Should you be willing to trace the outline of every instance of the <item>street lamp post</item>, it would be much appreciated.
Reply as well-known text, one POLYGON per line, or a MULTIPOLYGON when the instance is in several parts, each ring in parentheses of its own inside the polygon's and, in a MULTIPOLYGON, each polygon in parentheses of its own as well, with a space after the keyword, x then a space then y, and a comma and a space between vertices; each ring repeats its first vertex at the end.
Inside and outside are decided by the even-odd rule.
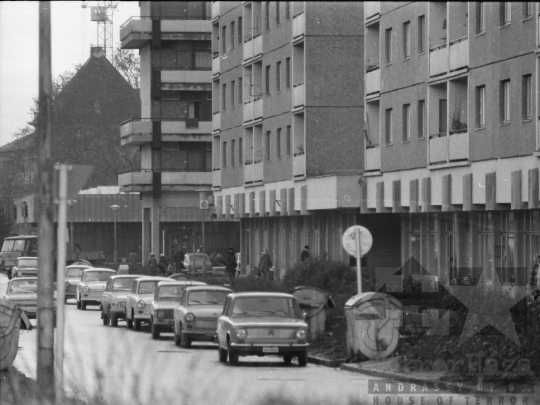
POLYGON ((72 260, 74 248, 74 242, 73 235, 74 237, 73 218, 73 212, 72 214, 73 205, 74 205, 79 201, 75 200, 71 200, 70 205, 70 242, 71 254, 71 258, 72 260))
POLYGON ((117 236, 116 219, 117 221, 116 215, 116 211, 121 207, 117 205, 112 205, 109 207, 113 210, 114 216, 114 246, 113 261, 116 266, 117 262, 117 236))
MULTIPOLYGON (((203 274, 206 274, 206 262, 205 264, 206 259, 204 255, 206 250, 205 241, 205 212, 209 207, 208 197, 207 194, 212 190, 208 188, 197 189, 199 193, 200 199, 200 208, 202 212, 202 237, 203 269, 203 274)), ((195 259, 195 254, 194 257, 195 259)))

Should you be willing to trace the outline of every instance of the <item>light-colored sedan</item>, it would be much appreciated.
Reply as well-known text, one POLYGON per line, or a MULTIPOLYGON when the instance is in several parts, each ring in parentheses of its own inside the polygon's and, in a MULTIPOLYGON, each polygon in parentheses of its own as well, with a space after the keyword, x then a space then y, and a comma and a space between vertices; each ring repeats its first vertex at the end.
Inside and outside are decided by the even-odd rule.
POLYGON ((110 277, 117 274, 117 272, 113 270, 105 268, 90 268, 84 270, 80 281, 77 285, 76 295, 77 305, 77 309, 85 310, 87 305, 101 305, 101 296, 105 289, 106 284, 110 277))
POLYGON ((289 294, 254 292, 252 293, 233 293, 228 296, 224 308, 223 313, 218 319, 217 329, 219 358, 220 362, 226 362, 228 356, 230 365, 238 365, 239 357, 253 355, 261 356, 270 355, 282 356, 285 363, 289 364, 296 355, 300 366, 307 366, 307 350, 309 346, 307 335, 308 326, 303 317, 295 297, 289 294))
MULTIPOLYGON (((29 319, 36 319, 37 315, 37 277, 23 277, 21 278, 16 278, 12 279, 8 282, 5 299, 15 303, 21 307, 29 319)), ((54 308, 57 309, 56 290, 54 293, 54 308)))
POLYGON ((82 275, 84 270, 93 267, 88 265, 82 264, 74 264, 66 266, 65 281, 65 302, 69 299, 76 298, 77 285, 81 280, 82 275))
POLYGON ((194 340, 199 341, 216 341, 217 318, 223 313, 223 307, 227 297, 232 291, 228 288, 216 286, 195 286, 186 288, 180 302, 180 306, 176 307, 174 311, 174 340, 176 345, 180 345, 184 347, 189 347, 194 340))
POLYGON ((173 311, 180 303, 184 291, 188 286, 205 285, 207 284, 203 282, 193 281, 178 281, 174 282, 162 282, 158 283, 154 296, 154 299, 150 305, 150 316, 151 334, 153 339, 158 339, 161 332, 173 332, 173 322, 174 316, 173 311))
POLYGON ((184 269, 181 271, 197 274, 211 274, 213 271, 213 269, 211 261, 206 253, 187 253, 184 257, 184 263, 183 261, 184 269))
POLYGON ((37 277, 38 269, 38 261, 37 257, 19 257, 16 259, 15 266, 11 270, 11 274, 12 278, 19 277, 37 277))
POLYGON ((139 275, 113 275, 108 281, 104 292, 101 297, 101 305, 102 311, 101 316, 104 326, 110 325, 117 328, 119 320, 125 320, 125 314, 127 295, 131 293, 135 279, 142 277, 139 275))
POLYGON ((131 293, 127 295, 125 318, 129 329, 140 330, 141 322, 150 323, 150 304, 152 303, 157 285, 160 281, 175 282, 172 279, 164 277, 146 276, 136 279, 133 285, 131 293))

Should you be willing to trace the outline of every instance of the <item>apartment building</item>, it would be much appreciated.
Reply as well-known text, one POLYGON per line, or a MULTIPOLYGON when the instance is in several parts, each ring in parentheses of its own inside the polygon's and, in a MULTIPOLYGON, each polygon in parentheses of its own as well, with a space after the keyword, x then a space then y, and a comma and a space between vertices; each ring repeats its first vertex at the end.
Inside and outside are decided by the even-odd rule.
POLYGON ((205 225, 215 232, 207 232, 206 253, 218 252, 225 253, 229 245, 239 247, 238 224, 233 221, 211 221, 208 209, 201 210, 198 190, 212 187, 212 75, 210 3, 201 1, 179 2, 141 1, 140 6, 140 16, 131 18, 121 26, 120 33, 122 49, 138 49, 141 60, 141 117, 134 117, 121 125, 121 144, 125 147, 139 147, 141 154, 141 166, 119 174, 119 185, 127 192, 139 192, 142 203, 142 252, 145 259, 151 251, 157 254, 163 252, 169 257, 179 246, 190 252, 202 244, 202 221, 204 216, 211 222, 205 225))
MULTIPOLYGON (((525 286, 530 280, 535 258, 540 255, 539 169, 540 165, 539 88, 539 10, 537 2, 373 2, 365 2, 365 109, 366 135, 361 205, 361 215, 392 215, 400 218, 401 248, 401 264, 418 263, 445 284, 472 284, 480 279, 489 284, 497 284, 497 277, 505 289, 512 290, 525 286)), ((413 273, 421 266, 411 266, 407 269, 413 273)))
POLYGON ((276 270, 275 277, 280 277, 298 261, 302 248, 309 244, 312 256, 340 260, 348 259, 341 242, 343 231, 356 222, 360 198, 359 180, 363 169, 363 25, 362 3, 282 2, 267 1, 227 2, 212 2, 213 100, 213 186, 218 217, 240 218, 244 274, 257 267, 262 249, 268 249, 276 270))

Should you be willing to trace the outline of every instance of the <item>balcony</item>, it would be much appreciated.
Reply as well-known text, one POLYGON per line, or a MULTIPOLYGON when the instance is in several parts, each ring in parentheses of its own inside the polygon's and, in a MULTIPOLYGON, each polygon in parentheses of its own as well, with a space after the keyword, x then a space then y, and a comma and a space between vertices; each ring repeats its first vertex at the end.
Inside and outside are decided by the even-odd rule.
POLYGON ((203 121, 180 119, 169 119, 136 118, 123 122, 120 127, 121 141, 122 146, 130 145, 131 146, 137 146, 152 141, 153 125, 153 121, 160 121, 162 135, 175 135, 192 134, 208 135, 212 133, 212 127, 213 123, 210 121, 203 121), (189 127, 185 124, 188 123, 189 127))
POLYGON ((469 51, 468 36, 457 40, 450 43, 449 63, 450 65, 448 70, 453 71, 468 67, 469 61, 469 51))
POLYGON ((254 179, 253 172, 253 163, 250 161, 246 161, 244 165, 244 183, 249 184, 253 183, 253 177, 254 179))
POLYGON ((253 119, 256 120, 263 117, 263 99, 261 98, 257 98, 259 99, 255 99, 253 103, 253 119))
POLYGON ((140 49, 147 41, 151 40, 152 26, 152 22, 149 17, 130 17, 120 28, 120 33, 121 49, 140 49))
POLYGON ((303 12, 293 17, 293 41, 298 40, 300 40, 305 34, 305 13, 303 12))
POLYGON ((252 53, 253 58, 257 58, 258 56, 262 56, 263 51, 262 42, 262 36, 260 33, 259 35, 254 37, 253 42, 253 55, 252 53))
POLYGON ((450 132, 450 134, 445 133, 430 135, 430 143, 429 147, 430 153, 430 164, 444 164, 452 161, 467 160, 469 159, 469 138, 468 129, 458 131, 450 132))
POLYGON ((213 113, 212 126, 212 130, 213 132, 220 131, 221 125, 221 116, 220 112, 215 112, 217 113, 213 113))
POLYGON ((303 107, 305 103, 305 99, 304 82, 302 82, 294 85, 293 92, 293 108, 302 107, 303 107))
POLYGON ((211 4, 211 17, 213 22, 220 18, 220 1, 213 1, 211 4))
POLYGON ((211 24, 210 20, 204 20, 200 17, 195 16, 191 17, 180 17, 184 19, 174 19, 174 17, 168 17, 168 19, 161 18, 161 32, 164 34, 173 33, 177 33, 192 32, 200 34, 205 33, 211 33, 211 24))
POLYGON ((212 186, 215 188, 220 188, 221 186, 221 171, 218 167, 217 169, 214 169, 212 175, 212 186))
POLYGON ((253 167, 253 182, 262 182, 263 180, 263 162, 261 161, 257 162, 254 162, 253 167))
POLYGON ((381 150, 379 145, 375 145, 366 147, 365 164, 365 171, 380 171, 381 167, 381 150))
POLYGON ((304 153, 298 154, 298 153, 294 155, 293 160, 293 177, 296 178, 304 178, 306 173, 306 160, 305 155, 304 153))
POLYGON ((380 16, 380 1, 367 1, 364 3, 365 11, 365 20, 369 20, 377 16, 380 16))
POLYGON ((169 84, 180 83, 207 83, 211 81, 211 73, 209 69, 205 70, 181 70, 174 68, 162 69, 161 74, 161 82, 169 84))
POLYGON ((251 38, 245 41, 244 40, 243 51, 243 56, 244 62, 253 58, 253 50, 254 52, 253 46, 254 48, 253 42, 253 38, 252 40, 251 38))
POLYGON ((430 76, 436 76, 446 74, 448 70, 448 48, 446 44, 430 49, 430 76))
POLYGON ((221 57, 219 53, 216 53, 213 58, 212 63, 212 77, 214 78, 219 77, 220 73, 220 63, 221 57))
POLYGON ((253 100, 249 100, 244 103, 243 114, 243 120, 244 122, 248 122, 253 120, 253 100))
POLYGON ((446 163, 448 160, 448 137, 446 132, 430 135, 429 146, 429 160, 430 164, 437 163, 446 163))
POLYGON ((380 93, 381 86, 380 69, 378 66, 368 71, 366 75, 366 85, 365 83, 366 91, 366 95, 368 95, 376 93, 380 93))
POLYGON ((120 173, 118 179, 119 186, 130 189, 128 191, 149 191, 152 187, 153 173, 161 173, 161 182, 162 186, 209 186, 212 182, 212 172, 206 171, 183 169, 165 169, 161 170, 153 169, 136 169, 120 173))

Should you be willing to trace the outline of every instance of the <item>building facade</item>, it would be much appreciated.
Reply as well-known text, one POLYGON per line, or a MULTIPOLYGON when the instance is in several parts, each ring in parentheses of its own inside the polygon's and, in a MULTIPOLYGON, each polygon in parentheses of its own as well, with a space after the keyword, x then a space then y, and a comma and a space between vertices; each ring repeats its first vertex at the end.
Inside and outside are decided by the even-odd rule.
MULTIPOLYGON (((213 186, 218 217, 241 218, 242 271, 246 274, 256 267, 263 249, 268 249, 276 270, 276 277, 280 277, 298 261, 303 247, 309 244, 312 256, 341 260, 348 260, 341 243, 342 233, 359 219, 357 215, 361 197, 359 182, 363 169, 363 46, 363 7, 361 3, 279 2, 270 1, 228 2, 212 2, 213 100, 213 186)), ((399 246, 399 239, 379 238, 381 251, 390 252, 392 244, 399 246)))
POLYGON ((391 215, 401 218, 401 264, 417 262, 443 284, 472 284, 480 279, 489 284, 496 284, 498 278, 506 289, 511 290, 528 285, 536 257, 540 256, 539 173, 540 162, 539 89, 538 85, 539 14, 538 3, 532 2, 366 2, 364 15, 365 33, 365 122, 364 171, 362 184, 361 215, 391 215))
MULTIPOLYGON (((122 25, 120 31, 122 49, 138 49, 141 61, 141 117, 134 117, 121 125, 121 144, 125 147, 135 147, 141 150, 141 166, 119 174, 119 185, 127 192, 139 192, 142 203, 142 245, 143 257, 147 257, 150 252, 158 253, 163 252, 169 257, 179 246, 185 251, 193 251, 193 247, 202 244, 201 234, 193 229, 198 225, 201 232, 203 217, 210 221, 209 210, 201 210, 198 190, 212 187, 212 147, 211 36, 210 3, 201 1, 187 2, 155 2, 145 1, 140 3, 141 15, 130 19, 122 25)), ((223 221, 206 224, 210 228, 217 230, 226 244, 238 248, 239 242, 237 221, 223 221)), ((223 250, 221 246, 209 240, 206 244, 206 253, 223 250)))

